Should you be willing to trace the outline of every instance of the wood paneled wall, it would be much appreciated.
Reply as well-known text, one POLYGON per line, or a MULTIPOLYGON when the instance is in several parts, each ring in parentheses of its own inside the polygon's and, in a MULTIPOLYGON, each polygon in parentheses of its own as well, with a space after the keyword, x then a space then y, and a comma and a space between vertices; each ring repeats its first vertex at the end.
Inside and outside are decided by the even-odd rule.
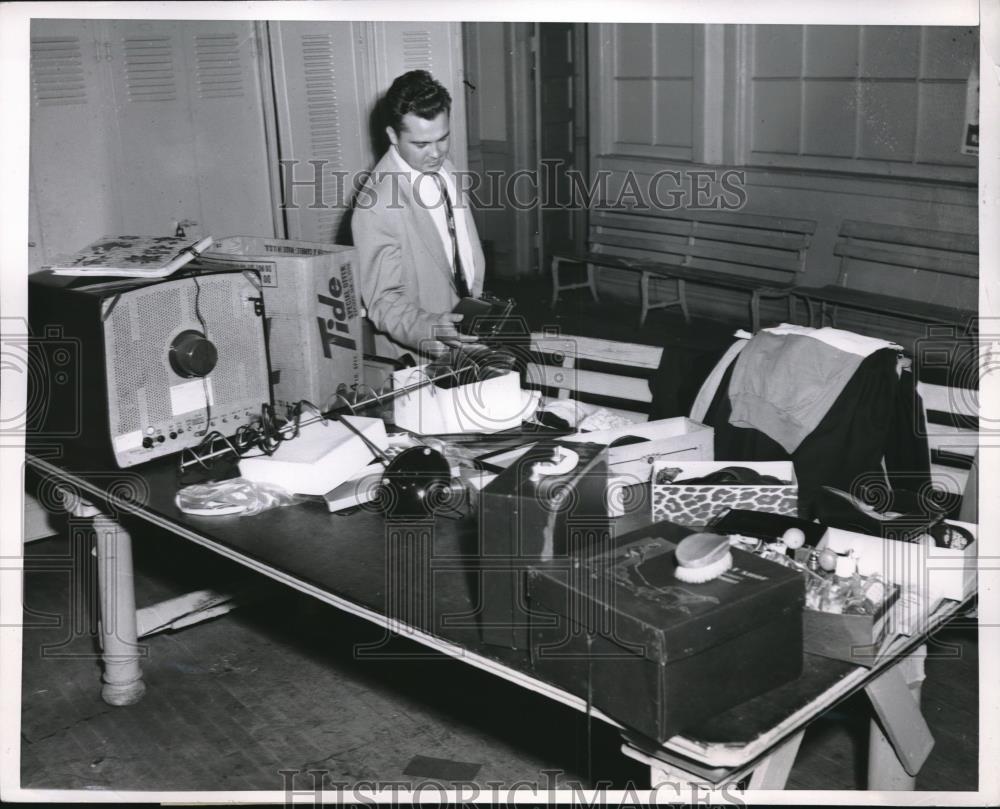
MULTIPOLYGON (((737 170, 744 174, 747 212, 815 219, 818 223, 803 284, 833 283, 838 267, 832 248, 842 220, 853 219, 975 234, 978 227, 976 159, 960 152, 968 74, 978 62, 976 29, 836 26, 601 25, 590 28, 591 172, 608 171, 612 193, 631 175, 641 185, 659 170, 737 170)), ((696 313, 742 316, 745 297, 706 289, 689 295, 696 313)), ((975 280, 940 287, 933 278, 916 280, 940 303, 976 307, 977 291, 975 280)), ((608 272, 601 277, 604 288, 620 298, 637 296, 635 277, 608 272)), ((895 284, 914 284, 909 274, 885 271, 870 286, 892 294, 895 284)))

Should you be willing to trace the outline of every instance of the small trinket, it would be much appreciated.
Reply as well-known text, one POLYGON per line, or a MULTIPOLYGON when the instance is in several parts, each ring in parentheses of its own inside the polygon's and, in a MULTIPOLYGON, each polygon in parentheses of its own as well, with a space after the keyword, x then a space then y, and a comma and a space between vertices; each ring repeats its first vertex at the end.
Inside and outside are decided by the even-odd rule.
POLYGON ((810 554, 807 560, 807 569, 813 572, 818 572, 820 567, 819 562, 819 553, 817 550, 813 550, 810 554))

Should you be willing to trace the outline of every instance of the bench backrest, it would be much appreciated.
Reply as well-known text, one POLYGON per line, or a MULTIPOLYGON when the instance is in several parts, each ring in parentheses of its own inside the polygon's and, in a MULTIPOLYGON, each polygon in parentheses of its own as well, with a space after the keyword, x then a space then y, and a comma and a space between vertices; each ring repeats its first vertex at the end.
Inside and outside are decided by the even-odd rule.
POLYGON ((596 252, 643 257, 672 264, 722 271, 766 281, 793 283, 804 269, 806 252, 816 228, 816 221, 729 211, 653 210, 597 208, 590 213, 590 248, 596 252))
MULTIPOLYGON (((856 276, 863 274, 871 275, 870 268, 851 274, 860 262, 909 272, 912 279, 921 274, 944 276, 940 281, 953 284, 955 279, 978 279, 978 235, 913 228, 849 220, 845 220, 842 225, 834 250, 840 261, 837 284, 841 286, 855 286, 856 276)), ((898 276, 893 281, 893 293, 904 292, 900 297, 917 297, 925 294, 927 288, 908 283, 906 277, 898 276)))
POLYGON ((607 407, 611 412, 645 420, 651 397, 648 375, 659 367, 662 347, 577 336, 531 333, 531 343, 534 361, 530 362, 526 374, 527 386, 541 390, 550 398, 586 400, 591 399, 612 400, 623 407, 607 407))
POLYGON ((931 476, 935 487, 959 495, 964 492, 969 472, 978 448, 979 440, 978 418, 979 414, 978 391, 974 389, 957 388, 919 382, 916 389, 922 400, 931 465, 931 476))

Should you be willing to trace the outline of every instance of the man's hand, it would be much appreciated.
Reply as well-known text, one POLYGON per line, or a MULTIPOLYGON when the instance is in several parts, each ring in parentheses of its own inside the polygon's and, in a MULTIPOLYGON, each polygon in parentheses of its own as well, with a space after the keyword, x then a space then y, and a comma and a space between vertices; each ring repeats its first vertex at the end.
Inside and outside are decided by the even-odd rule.
POLYGON ((456 324, 463 320, 463 315, 448 312, 440 315, 431 322, 430 344, 425 348, 435 355, 443 353, 450 347, 457 347, 463 344, 477 342, 478 338, 473 335, 466 335, 458 331, 456 324))

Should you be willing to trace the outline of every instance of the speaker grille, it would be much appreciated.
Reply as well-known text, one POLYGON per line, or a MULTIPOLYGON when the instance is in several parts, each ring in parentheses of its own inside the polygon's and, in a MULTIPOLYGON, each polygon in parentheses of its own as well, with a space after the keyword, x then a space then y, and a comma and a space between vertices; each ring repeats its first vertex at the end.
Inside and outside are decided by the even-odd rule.
POLYGON ((131 310, 135 331, 142 336, 140 343, 150 354, 141 358, 135 371, 136 379, 142 381, 142 386, 138 387, 140 411, 145 411, 146 422, 156 424, 170 421, 171 415, 169 392, 164 390, 170 369, 168 356, 170 342, 175 335, 188 326, 177 327, 177 322, 190 323, 190 319, 184 311, 181 290, 175 285, 153 286, 134 295, 131 310))
POLYGON ((254 399, 261 383, 255 370, 261 359, 259 352, 263 349, 255 341, 251 332, 247 330, 245 322, 247 314, 243 309, 247 296, 234 296, 230 281, 220 277, 209 277, 200 280, 200 292, 191 284, 185 290, 187 309, 194 327, 201 330, 196 312, 200 310, 206 326, 208 338, 215 344, 219 355, 219 361, 211 376, 215 386, 230 392, 233 398, 240 401, 254 399), (198 309, 194 306, 197 297, 198 309))
MULTIPOLYGON (((108 390, 117 391, 136 391, 145 387, 144 365, 139 358, 138 344, 134 340, 130 317, 116 308, 112 313, 111 323, 114 337, 112 360, 108 372, 112 374, 114 381, 108 390)), ((122 396, 118 395, 117 400, 119 427, 122 433, 129 433, 140 429, 141 418, 135 395, 122 396)))
MULTIPOLYGON (((105 336, 108 361, 107 376, 111 434, 113 439, 140 431, 167 434, 190 421, 204 419, 204 408, 174 410, 180 400, 175 395, 182 385, 201 382, 177 376, 169 364, 169 348, 175 337, 184 330, 204 330, 218 351, 218 363, 208 377, 213 397, 211 416, 217 430, 230 435, 269 399, 262 319, 255 311, 253 299, 261 297, 258 289, 241 271, 161 282, 122 292, 111 308, 106 302, 105 336)), ((155 454, 165 454, 199 442, 193 430, 184 430, 182 437, 157 445, 155 454)))

